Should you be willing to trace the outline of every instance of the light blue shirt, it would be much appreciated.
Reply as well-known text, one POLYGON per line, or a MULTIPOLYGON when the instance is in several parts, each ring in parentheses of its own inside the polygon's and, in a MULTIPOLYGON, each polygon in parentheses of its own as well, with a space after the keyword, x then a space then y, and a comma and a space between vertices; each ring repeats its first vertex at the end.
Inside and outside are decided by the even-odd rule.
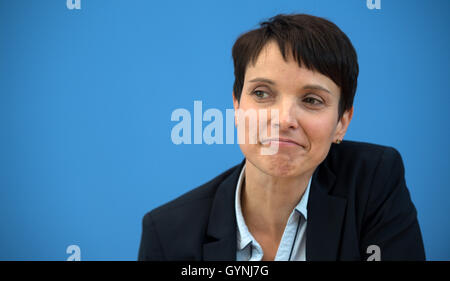
MULTIPOLYGON (((301 261, 306 261, 306 237, 307 215, 307 205, 311 181, 311 177, 303 196, 290 215, 279 245, 275 259, 275 261, 286 261, 290 260, 301 261)), ((237 222, 237 261, 261 261, 264 254, 262 248, 249 231, 245 223, 242 213, 240 201, 241 195, 242 185, 245 173, 245 164, 241 172, 238 180, 235 198, 235 210, 237 222)))

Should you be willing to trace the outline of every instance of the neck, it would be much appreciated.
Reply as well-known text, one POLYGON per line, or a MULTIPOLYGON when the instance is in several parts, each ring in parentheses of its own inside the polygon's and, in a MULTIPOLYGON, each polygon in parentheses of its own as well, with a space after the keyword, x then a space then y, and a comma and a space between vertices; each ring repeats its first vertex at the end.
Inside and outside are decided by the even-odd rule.
POLYGON ((306 173, 297 177, 277 177, 269 175, 260 170, 248 161, 246 161, 245 176, 245 183, 241 197, 241 204, 244 217, 249 230, 258 231, 263 231, 269 234, 277 237, 281 237, 290 214, 301 199, 308 185, 312 173, 306 173))

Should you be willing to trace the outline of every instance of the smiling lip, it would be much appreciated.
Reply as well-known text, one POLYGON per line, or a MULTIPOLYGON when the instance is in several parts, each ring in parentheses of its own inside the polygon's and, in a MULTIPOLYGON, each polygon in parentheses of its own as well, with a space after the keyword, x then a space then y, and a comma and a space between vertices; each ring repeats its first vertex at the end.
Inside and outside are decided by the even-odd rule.
POLYGON ((291 139, 287 138, 273 138, 271 139, 267 139, 262 142, 264 144, 271 143, 275 143, 279 145, 280 146, 299 146, 304 147, 295 141, 291 139))

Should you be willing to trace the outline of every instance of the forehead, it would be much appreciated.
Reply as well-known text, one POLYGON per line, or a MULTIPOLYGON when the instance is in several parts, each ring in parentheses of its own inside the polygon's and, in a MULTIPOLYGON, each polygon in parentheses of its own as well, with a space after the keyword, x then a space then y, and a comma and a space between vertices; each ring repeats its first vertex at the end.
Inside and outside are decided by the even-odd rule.
POLYGON ((339 94, 339 87, 328 77, 316 71, 307 69, 305 66, 300 67, 297 61, 293 57, 290 51, 286 52, 286 60, 282 55, 277 43, 272 40, 263 47, 254 64, 250 62, 246 69, 245 80, 246 82, 255 78, 266 78, 275 81, 277 84, 297 87, 306 84, 317 84, 325 87, 333 93, 339 94))

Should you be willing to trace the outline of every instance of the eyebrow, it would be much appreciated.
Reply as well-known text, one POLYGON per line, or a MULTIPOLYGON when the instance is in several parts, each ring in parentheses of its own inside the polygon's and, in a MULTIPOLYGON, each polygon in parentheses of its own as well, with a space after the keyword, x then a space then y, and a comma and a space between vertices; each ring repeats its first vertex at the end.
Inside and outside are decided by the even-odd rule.
POLYGON ((310 90, 320 90, 326 92, 330 94, 332 94, 331 91, 330 91, 324 87, 317 84, 308 84, 303 87, 303 89, 310 90))
MULTIPOLYGON (((316 84, 308 84, 302 87, 304 88, 301 89, 308 90, 319 90, 332 94, 331 91, 324 87, 320 85, 316 84)), ((248 81, 251 82, 263 82, 273 85, 277 84, 275 82, 275 81, 265 78, 258 77, 248 81)))
POLYGON ((248 81, 251 82, 263 82, 273 85, 277 84, 272 80, 266 78, 262 78, 258 77, 256 78, 255 78, 251 80, 248 81))

